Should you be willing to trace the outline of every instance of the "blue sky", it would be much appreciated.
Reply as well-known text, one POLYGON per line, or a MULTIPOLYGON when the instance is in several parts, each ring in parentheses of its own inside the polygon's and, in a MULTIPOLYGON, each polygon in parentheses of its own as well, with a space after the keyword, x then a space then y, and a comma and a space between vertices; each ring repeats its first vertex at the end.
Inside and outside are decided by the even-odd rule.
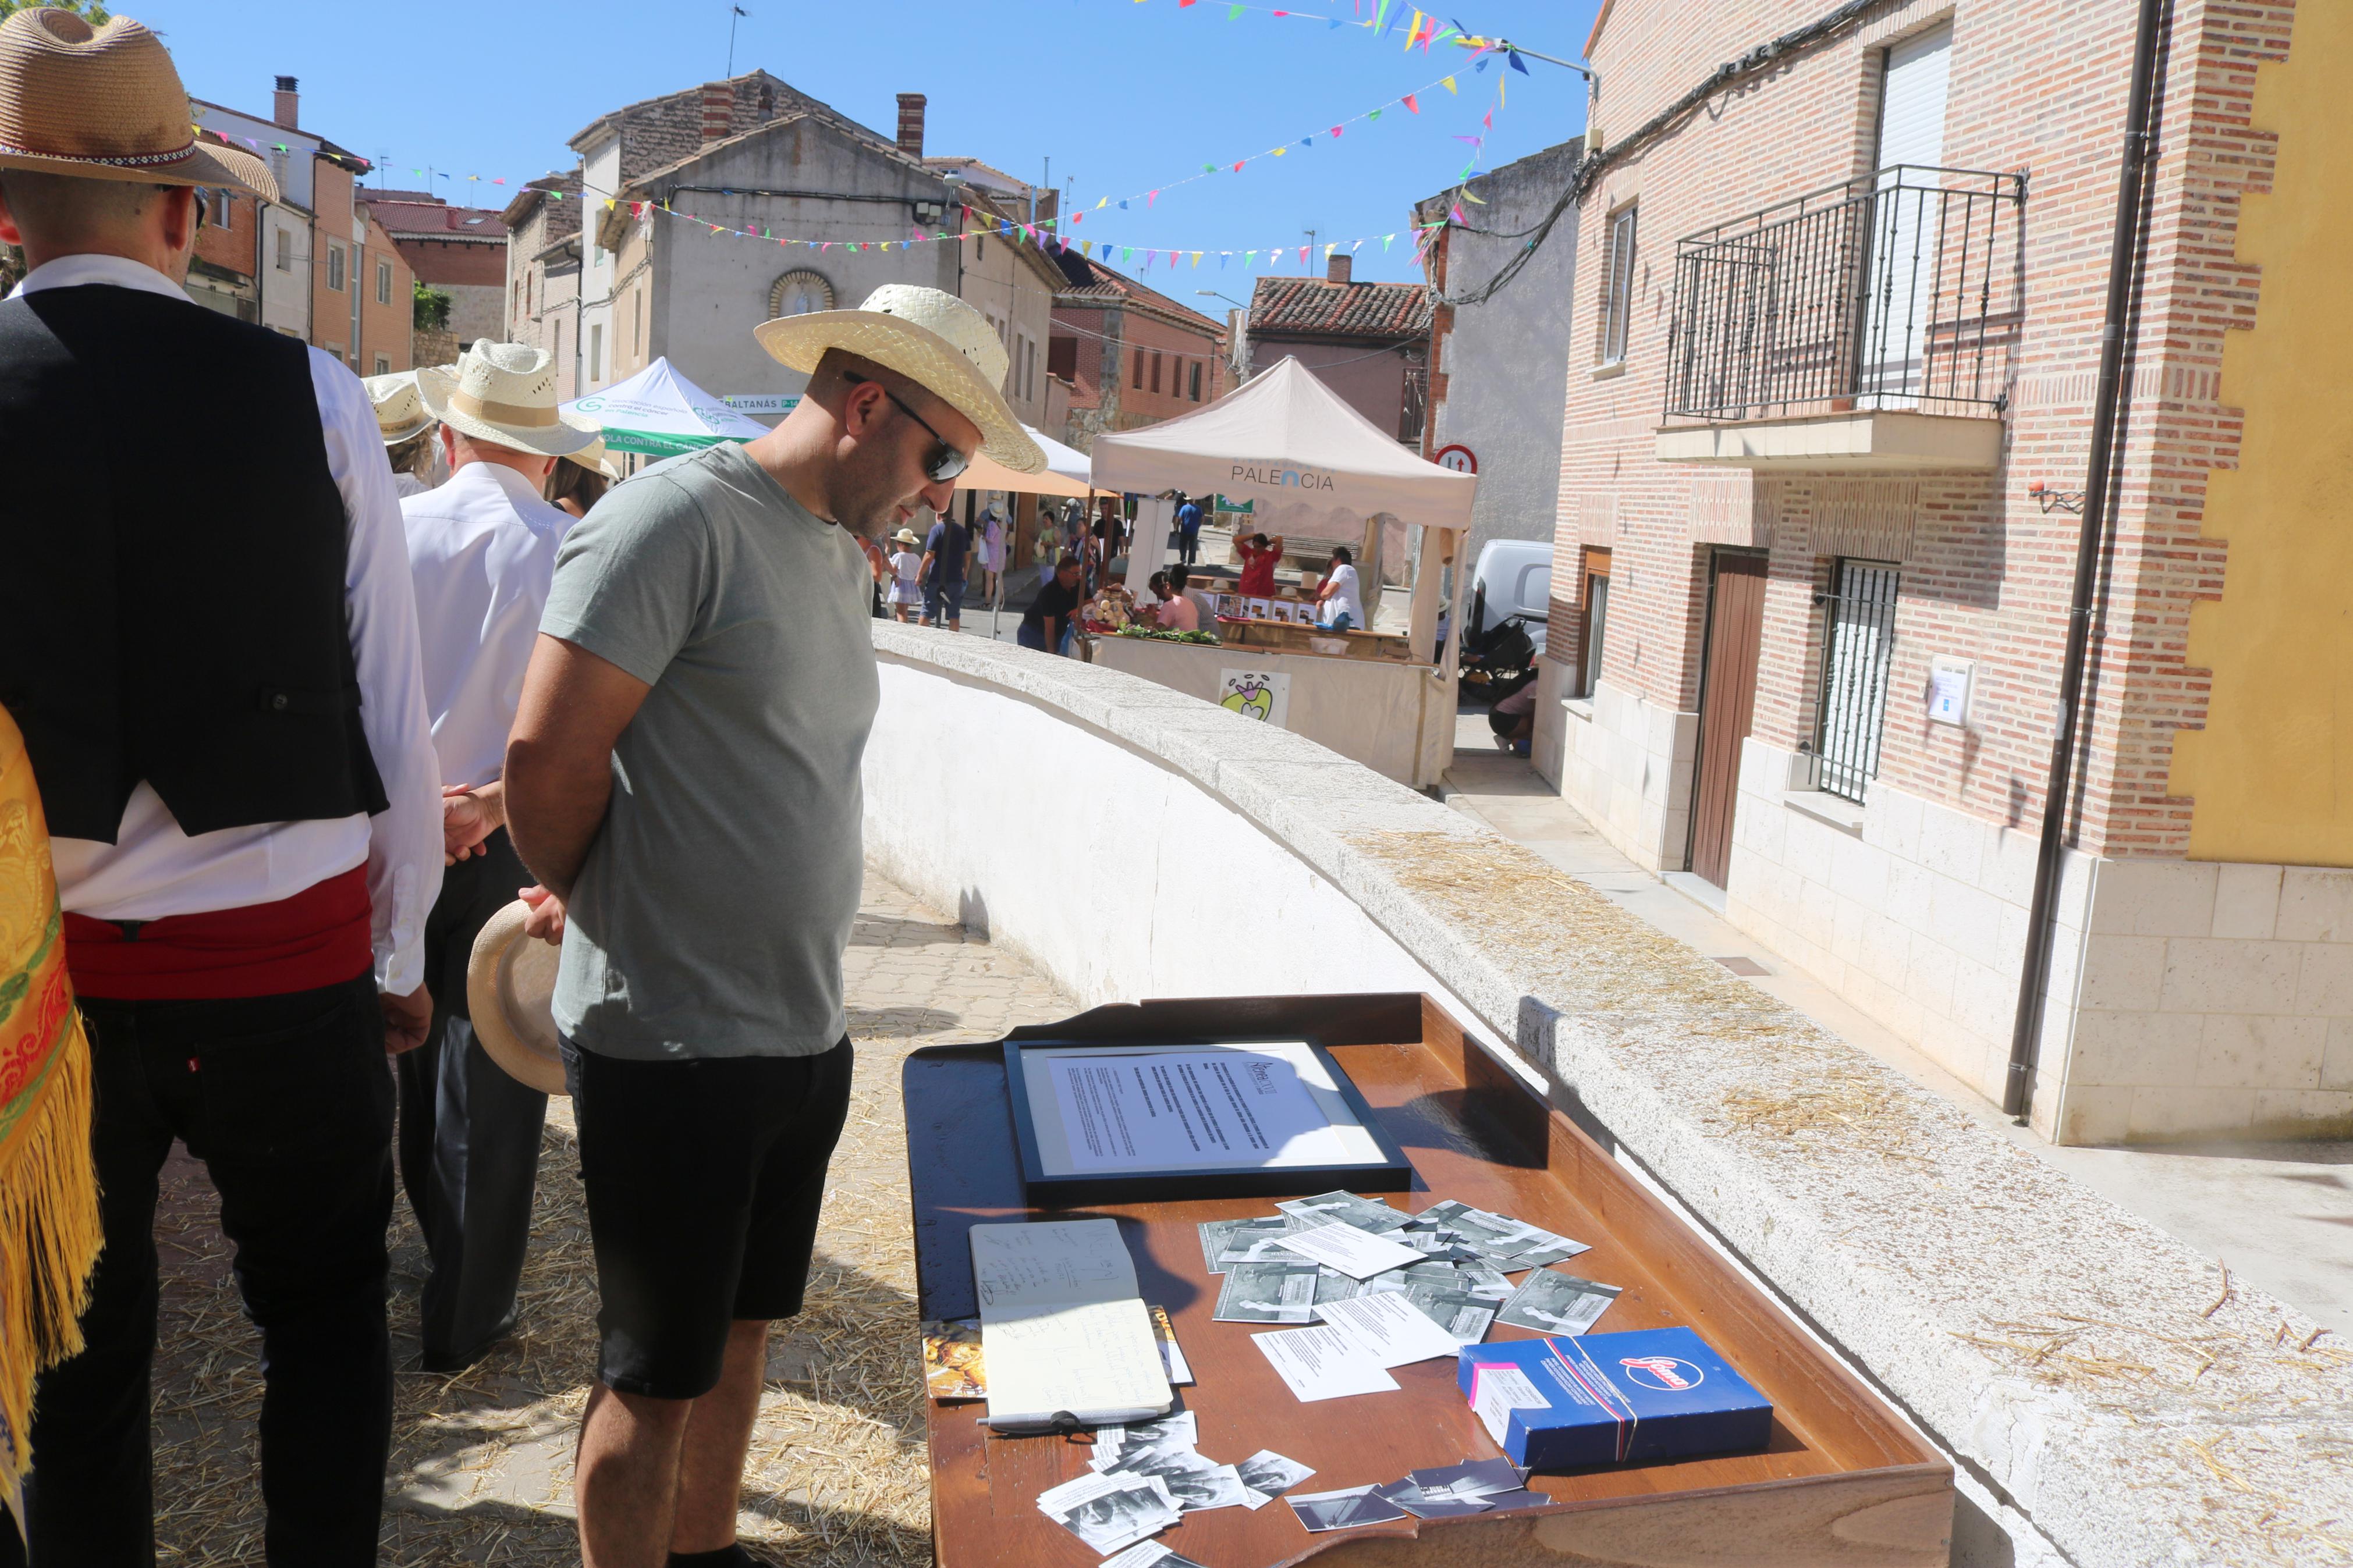
MULTIPOLYGON (((765 68, 885 134, 895 129, 897 91, 928 95, 927 151, 972 154, 1031 181, 1050 156, 1055 185, 1075 180, 1076 236, 1140 247, 1235 250, 1303 244, 1305 228, 1337 241, 1399 232, 1385 258, 1377 239, 1357 253, 1357 277, 1414 277, 1406 228, 1411 203, 1449 185, 1473 150, 1454 137, 1486 133, 1482 167, 1510 161, 1580 132, 1586 95, 1576 73, 1539 63, 1509 77, 1505 102, 1495 110, 1497 64, 1475 74, 1451 47, 1405 52, 1403 26, 1384 40, 1322 19, 1371 15, 1378 0, 1289 0, 1294 17, 1276 19, 1267 0, 1229 21, 1229 0, 1002 0, 996 5, 900 0, 817 6, 799 0, 740 0, 733 68, 765 68), (1416 115, 1391 101, 1452 71, 1460 91, 1421 90, 1416 115), (1230 163, 1285 142, 1290 151, 1231 174, 1230 163), (1335 141, 1328 129, 1387 102, 1379 121, 1354 120, 1335 141), (1221 172, 1179 186, 1210 162, 1221 172)), ((465 5, 420 0, 393 7, 287 0, 128 0, 123 10, 164 33, 192 95, 267 116, 275 74, 301 79, 302 125, 386 165, 389 184, 416 186, 415 166, 450 171, 450 199, 501 206, 521 181, 572 163, 565 140, 607 109, 721 77, 727 69, 729 0, 501 0, 465 5)), ((1445 18, 1566 58, 1578 58, 1598 0, 1467 0, 1445 18)), ((1198 287, 1213 287, 1214 257, 1202 262, 1198 287)))

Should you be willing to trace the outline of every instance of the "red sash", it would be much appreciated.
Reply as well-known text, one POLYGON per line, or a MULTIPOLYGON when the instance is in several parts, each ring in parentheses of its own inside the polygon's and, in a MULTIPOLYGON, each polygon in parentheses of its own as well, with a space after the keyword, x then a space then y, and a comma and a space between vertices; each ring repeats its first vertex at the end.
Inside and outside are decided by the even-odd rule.
POLYGON ((265 904, 134 922, 108 921, 69 912, 64 917, 68 965, 76 993, 86 997, 113 1000, 212 1000, 289 994, 348 982, 373 967, 372 912, 364 868, 354 868, 282 900, 265 904))

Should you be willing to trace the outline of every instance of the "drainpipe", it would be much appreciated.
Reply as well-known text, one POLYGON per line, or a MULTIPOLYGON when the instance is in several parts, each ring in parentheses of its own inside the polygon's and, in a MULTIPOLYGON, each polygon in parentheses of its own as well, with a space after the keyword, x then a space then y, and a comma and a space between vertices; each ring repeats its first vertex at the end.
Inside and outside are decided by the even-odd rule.
POLYGON ((2065 821, 2100 562, 2109 520, 2116 438, 2125 396, 2121 368, 2132 304, 2134 273, 2141 244, 2140 216, 2148 165, 2154 158, 2151 132, 2154 86, 2169 0, 2141 0, 2128 113, 2120 173, 2091 444, 2073 593, 2023 964, 2002 1109, 2022 1124, 2028 1118, 2040 1045, 2042 996, 2056 932, 2055 906, 2065 847, 2065 821))

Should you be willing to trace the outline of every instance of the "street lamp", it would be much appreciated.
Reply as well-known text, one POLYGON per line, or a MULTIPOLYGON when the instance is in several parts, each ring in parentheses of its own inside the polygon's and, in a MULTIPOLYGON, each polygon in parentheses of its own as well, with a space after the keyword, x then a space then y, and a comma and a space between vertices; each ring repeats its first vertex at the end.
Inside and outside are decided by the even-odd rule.
POLYGON ((1247 310, 1249 307, 1246 303, 1217 290, 1208 289, 1197 289, 1197 294, 1203 297, 1212 297, 1223 300, 1238 308, 1247 310))

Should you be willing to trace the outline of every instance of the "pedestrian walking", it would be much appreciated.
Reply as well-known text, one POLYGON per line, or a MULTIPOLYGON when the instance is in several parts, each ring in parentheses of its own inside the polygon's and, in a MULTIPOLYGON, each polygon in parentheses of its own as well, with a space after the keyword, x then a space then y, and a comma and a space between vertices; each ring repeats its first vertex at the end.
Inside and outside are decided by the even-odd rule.
POLYGON ((971 531, 944 511, 929 530, 918 570, 923 594, 923 625, 931 626, 944 623, 951 631, 960 631, 960 608, 965 595, 971 531))
MULTIPOLYGON (((21 247, 31 269, 0 310, 0 558, 9 562, 10 610, 0 620, 0 688, 23 734, 48 822, 69 970, 92 1042, 95 1152, 105 1245, 80 1321, 85 1348, 39 1380, 25 1521, 30 1559, 44 1564, 152 1564, 151 1370, 157 1330, 157 1175, 175 1139, 206 1165, 237 1245, 237 1284, 260 1334, 263 1552, 272 1564, 367 1564, 376 1557, 392 1403, 385 1232, 393 1196, 393 1079, 384 1057, 421 1044, 430 1021, 421 938, 442 877, 440 793, 419 664, 417 613, 391 473, 367 389, 333 356, 194 303, 182 288, 199 226, 199 189, 279 196, 261 160, 193 136, 187 95, 162 40, 138 22, 36 8, 0 21, 0 239, 21 247), (163 385, 196 392, 202 411, 138 424, 136 460, 125 461, 124 424, 163 385)), ((15 1530, 0 1527, 0 1561, 26 1554, 15 1530)))
POLYGON ((1197 563, 1203 517, 1201 510, 1196 501, 1188 497, 1180 497, 1180 505, 1176 508, 1176 518, 1180 564, 1188 568, 1197 563))
POLYGON ((401 505, 418 610, 427 698, 444 797, 444 856, 449 862, 425 930, 425 961, 435 1005, 426 1046, 398 1058, 400 1173, 430 1258, 419 1304, 422 1363, 427 1372, 451 1373, 470 1365, 513 1329, 547 1097, 508 1075, 484 1049, 472 1026, 465 973, 477 936, 530 879, 504 829, 503 752, 554 574, 557 547, 575 518, 540 496, 556 466, 598 445, 596 426, 558 414, 553 355, 527 345, 481 343, 465 353, 452 370, 418 372, 420 397, 439 424, 451 479, 401 505))
POLYGON ((902 528, 892 539, 899 548, 889 556, 892 575, 889 600, 895 619, 902 623, 908 623, 923 604, 920 580, 923 560, 918 538, 911 528, 902 528))
POLYGON ((1009 542, 1005 516, 997 502, 991 500, 984 510, 974 542, 981 579, 980 587, 984 603, 993 605, 1001 604, 1003 596, 1003 574, 1009 542))
POLYGON ((800 1310, 829 1156, 846 1117, 851 1070, 840 965, 862 889, 860 762, 880 692, 864 604, 865 567, 851 536, 905 527, 919 505, 944 510, 974 452, 1029 473, 1045 461, 1001 398, 1006 352, 985 316, 941 290, 892 284, 855 310, 808 313, 764 323, 755 335, 773 358, 810 378, 799 405, 766 436, 661 463, 622 487, 565 538, 507 756, 506 797, 517 848, 539 879, 530 929, 564 944, 553 1005, 573 1105, 601 1300, 599 1377, 584 1415, 575 1489, 586 1568, 655 1568, 670 1560, 750 1563, 733 1541, 743 1466, 762 1388, 768 1322, 800 1310))
POLYGON ((434 433, 438 425, 418 397, 415 372, 405 372, 367 378, 364 383, 373 405, 389 467, 393 473, 396 498, 404 500, 436 485, 434 433))

